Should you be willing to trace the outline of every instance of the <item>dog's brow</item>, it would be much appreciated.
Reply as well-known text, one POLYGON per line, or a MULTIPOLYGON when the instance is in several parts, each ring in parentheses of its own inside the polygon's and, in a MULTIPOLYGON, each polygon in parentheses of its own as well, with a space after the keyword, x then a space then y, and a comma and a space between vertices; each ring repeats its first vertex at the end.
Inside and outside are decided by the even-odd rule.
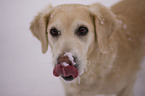
POLYGON ((56 27, 54 28, 59 28, 61 24, 58 23, 58 22, 54 22, 48 25, 49 28, 56 27))

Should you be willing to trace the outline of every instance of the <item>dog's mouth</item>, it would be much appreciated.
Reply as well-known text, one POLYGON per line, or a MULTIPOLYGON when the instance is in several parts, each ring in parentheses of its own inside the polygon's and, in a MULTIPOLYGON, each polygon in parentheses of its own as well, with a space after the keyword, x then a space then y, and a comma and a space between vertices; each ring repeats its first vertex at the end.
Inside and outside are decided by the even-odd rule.
POLYGON ((57 63, 53 71, 53 75, 57 77, 61 76, 64 80, 69 81, 70 81, 78 77, 78 64, 76 62, 76 58, 69 53, 68 53, 66 54, 65 54, 62 56, 58 58, 57 63))

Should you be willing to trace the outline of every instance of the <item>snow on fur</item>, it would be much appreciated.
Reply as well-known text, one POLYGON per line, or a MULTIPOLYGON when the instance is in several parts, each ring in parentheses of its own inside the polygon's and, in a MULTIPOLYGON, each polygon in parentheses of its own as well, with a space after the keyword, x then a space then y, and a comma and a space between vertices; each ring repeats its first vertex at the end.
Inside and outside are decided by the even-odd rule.
POLYGON ((69 59, 72 63, 73 65, 77 64, 74 62, 74 57, 73 57, 71 52, 65 52, 64 56, 68 56, 69 59))

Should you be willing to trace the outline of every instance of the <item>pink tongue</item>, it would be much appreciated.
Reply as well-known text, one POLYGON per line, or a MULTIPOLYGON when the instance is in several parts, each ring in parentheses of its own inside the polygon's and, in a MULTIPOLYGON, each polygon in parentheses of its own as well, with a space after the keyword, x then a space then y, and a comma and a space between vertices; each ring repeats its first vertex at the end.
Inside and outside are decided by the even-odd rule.
POLYGON ((60 76, 66 77, 70 76, 74 76, 72 77, 75 78, 78 76, 78 71, 73 65, 65 66, 58 64, 60 65, 56 65, 53 71, 53 75, 57 77, 60 76))

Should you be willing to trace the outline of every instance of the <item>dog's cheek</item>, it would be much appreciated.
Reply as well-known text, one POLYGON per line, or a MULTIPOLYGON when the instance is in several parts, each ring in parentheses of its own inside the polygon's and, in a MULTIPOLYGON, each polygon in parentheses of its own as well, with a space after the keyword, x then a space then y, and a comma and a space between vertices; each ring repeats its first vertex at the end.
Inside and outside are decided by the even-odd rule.
POLYGON ((81 75, 85 72, 87 71, 87 66, 86 68, 87 62, 87 60, 82 60, 82 61, 79 67, 79 75, 81 75))
MULTIPOLYGON (((81 50, 77 50, 76 54, 78 59, 78 65, 79 75, 82 75, 83 74, 85 69, 86 69, 87 61, 87 56, 83 50, 85 49, 81 48, 79 49, 81 50)), ((76 50, 75 49, 75 51, 76 51, 76 50)))
POLYGON ((89 61, 87 60, 92 52, 93 52, 93 50, 95 46, 94 45, 95 39, 93 37, 95 36, 93 34, 89 34, 88 38, 90 38, 84 43, 86 44, 82 44, 83 46, 82 48, 83 52, 82 56, 80 57, 82 57, 81 60, 80 73, 80 75, 84 73, 85 72, 87 72, 87 66, 89 63, 89 61), (85 45, 86 46, 84 46, 84 45, 85 45))

